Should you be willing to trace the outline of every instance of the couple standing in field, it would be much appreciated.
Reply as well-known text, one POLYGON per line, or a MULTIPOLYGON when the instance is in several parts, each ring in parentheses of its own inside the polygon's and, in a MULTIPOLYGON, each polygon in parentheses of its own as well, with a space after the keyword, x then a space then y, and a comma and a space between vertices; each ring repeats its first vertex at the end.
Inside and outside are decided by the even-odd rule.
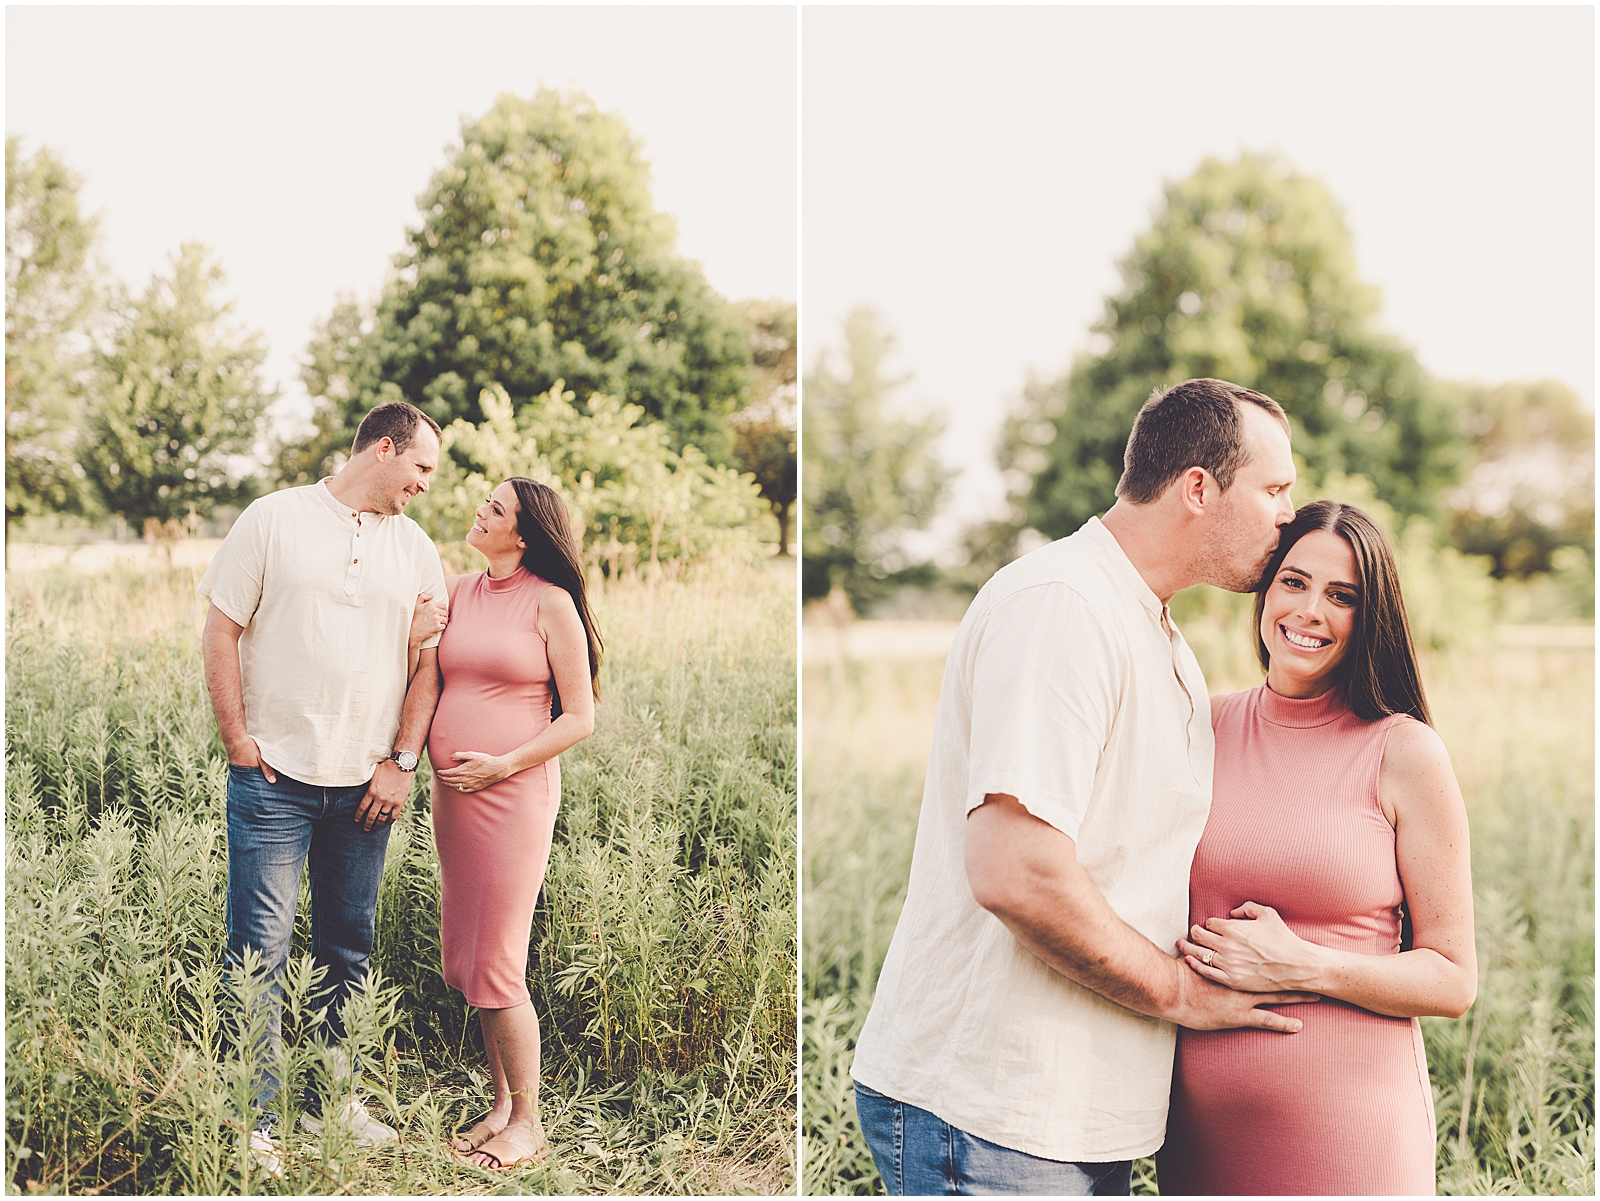
MULTIPOLYGON (((526 1163, 547 1153, 538 1111, 539 1028, 525 980, 530 926, 550 850, 561 788, 558 755, 592 733, 601 643, 585 598, 582 568, 565 507, 554 490, 523 477, 508 479, 478 508, 466 539, 489 563, 482 573, 445 578, 437 548, 402 509, 427 487, 440 453, 440 427, 409 403, 377 405, 361 422, 348 462, 331 478, 261 497, 240 515, 197 588, 211 602, 202 636, 206 682, 228 760, 227 957, 236 969, 251 949, 274 978, 287 963, 302 866, 310 859, 312 955, 320 970, 328 1038, 343 1038, 342 1004, 368 972, 388 833, 407 801, 424 744, 434 767, 431 808, 441 868, 443 978, 478 1009, 496 1097, 489 1114, 452 1145, 478 1167, 497 1168, 526 1163)), ((332 1120, 359 1144, 394 1142, 398 1133, 369 1114, 356 1096, 353 1065, 334 1096, 305 1095, 301 1122, 314 1132, 332 1120)), ((274 1103, 280 1085, 268 1068, 252 1123, 250 1154, 267 1172, 278 1172, 274 1103)), ((269 1015, 269 1039, 280 1037, 276 1008, 269 1015)))
POLYGON ((1433 1194, 1436 1131, 1418 1015, 1462 1015, 1477 990, 1466 810, 1442 742, 1431 728, 1390 545, 1361 509, 1324 500, 1293 510, 1294 465, 1284 410, 1266 395, 1205 378, 1156 393, 1138 414, 1114 504, 1102 519, 1003 568, 976 596, 948 653, 907 897, 852 1064, 859 1120, 889 1194, 1127 1194, 1132 1160, 1154 1153, 1163 1194, 1433 1194), (1167 606, 1175 592, 1200 582, 1255 595, 1255 637, 1265 684, 1214 699, 1167 606))

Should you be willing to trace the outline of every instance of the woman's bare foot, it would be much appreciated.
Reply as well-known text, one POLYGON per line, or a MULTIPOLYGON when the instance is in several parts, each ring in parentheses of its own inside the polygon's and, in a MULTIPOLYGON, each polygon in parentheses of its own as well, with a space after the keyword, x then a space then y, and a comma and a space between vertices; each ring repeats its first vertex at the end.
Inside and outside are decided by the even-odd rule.
POLYGON ((545 1157, 549 1152, 541 1123, 536 1120, 531 1124, 507 1125, 498 1135, 484 1143, 466 1157, 469 1163, 485 1169, 508 1169, 526 1165, 545 1157))
POLYGON ((509 1098, 503 1109, 498 1105, 482 1119, 463 1134, 459 1134, 450 1142, 451 1149, 461 1154, 470 1153, 499 1135, 506 1127, 510 1114, 509 1098))

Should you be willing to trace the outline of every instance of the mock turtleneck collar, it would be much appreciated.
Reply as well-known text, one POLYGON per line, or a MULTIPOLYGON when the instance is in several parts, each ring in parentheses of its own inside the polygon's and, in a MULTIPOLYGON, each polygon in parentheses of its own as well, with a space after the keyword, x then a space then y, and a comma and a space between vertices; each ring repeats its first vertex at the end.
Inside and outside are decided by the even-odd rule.
POLYGON ((1316 697, 1303 699, 1287 698, 1275 692, 1264 682, 1259 689, 1259 704, 1262 717, 1271 724, 1293 728, 1312 728, 1329 724, 1349 712, 1342 686, 1336 686, 1316 697))
POLYGON ((486 590, 490 592, 500 592, 512 590, 519 586, 529 574, 525 567, 520 562, 516 569, 506 577, 499 579, 492 578, 486 569, 484 576, 486 590))

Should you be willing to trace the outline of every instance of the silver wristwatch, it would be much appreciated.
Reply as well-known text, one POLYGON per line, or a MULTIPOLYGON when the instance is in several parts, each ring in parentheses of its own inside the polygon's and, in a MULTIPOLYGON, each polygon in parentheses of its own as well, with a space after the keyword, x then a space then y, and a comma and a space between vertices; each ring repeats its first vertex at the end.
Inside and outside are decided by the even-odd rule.
POLYGON ((393 750, 388 758, 391 761, 395 762, 402 772, 413 772, 418 768, 419 759, 417 754, 408 750, 393 750))

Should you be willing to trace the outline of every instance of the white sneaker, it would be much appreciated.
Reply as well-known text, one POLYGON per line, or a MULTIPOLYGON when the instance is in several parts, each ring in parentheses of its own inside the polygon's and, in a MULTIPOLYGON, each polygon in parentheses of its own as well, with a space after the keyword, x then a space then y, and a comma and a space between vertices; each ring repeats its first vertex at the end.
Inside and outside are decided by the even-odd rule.
POLYGON ((283 1175, 277 1150, 270 1137, 262 1130, 251 1130, 249 1138, 249 1157, 256 1165, 274 1179, 282 1179, 283 1175))
MULTIPOLYGON (((398 1142, 399 1138, 396 1130, 371 1117, 359 1101, 353 1099, 332 1115, 334 1121, 345 1128, 353 1139, 360 1143, 373 1146, 398 1142)), ((305 1129, 314 1134, 321 1133, 324 1118, 302 1113, 300 1123, 305 1129)))

